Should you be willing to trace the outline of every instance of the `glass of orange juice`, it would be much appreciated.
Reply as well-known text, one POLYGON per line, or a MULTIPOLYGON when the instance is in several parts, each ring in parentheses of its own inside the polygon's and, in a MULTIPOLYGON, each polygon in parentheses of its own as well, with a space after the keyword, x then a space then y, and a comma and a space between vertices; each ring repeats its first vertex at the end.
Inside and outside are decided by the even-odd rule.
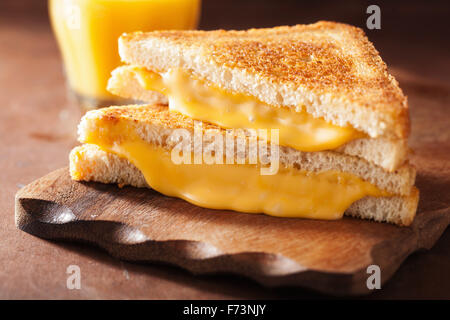
POLYGON ((120 65, 120 58, 118 54, 118 38, 123 32, 181 29, 193 29, 197 27, 198 20, 200 13, 201 0, 48 0, 49 13, 52 26, 57 39, 64 63, 64 68, 70 91, 84 109, 91 109, 116 104, 122 104, 127 102, 111 94, 106 90, 107 82, 113 69, 120 65))

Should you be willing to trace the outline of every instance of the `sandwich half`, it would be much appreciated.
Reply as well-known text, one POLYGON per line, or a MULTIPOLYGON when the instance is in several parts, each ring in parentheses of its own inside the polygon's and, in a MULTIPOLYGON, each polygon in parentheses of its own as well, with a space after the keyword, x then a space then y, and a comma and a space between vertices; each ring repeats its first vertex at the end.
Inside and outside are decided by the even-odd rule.
MULTIPOLYGON (((226 209, 250 213, 262 213, 282 217, 297 217, 321 219, 339 219, 345 214, 367 219, 390 222, 400 225, 409 225, 414 217, 418 200, 418 191, 414 188, 415 170, 406 163, 394 172, 389 172, 380 167, 374 166, 366 160, 332 151, 314 152, 304 152, 285 146, 277 146, 279 168, 275 174, 261 175, 261 166, 270 167, 272 158, 268 156, 268 162, 251 163, 249 151, 250 137, 244 134, 242 154, 235 152, 234 156, 243 160, 241 165, 236 158, 233 164, 227 164, 227 159, 220 164, 175 163, 173 157, 173 150, 182 143, 180 136, 190 142, 194 141, 195 130, 214 132, 224 139, 203 139, 200 149, 189 143, 186 151, 193 160, 197 153, 205 158, 205 150, 219 151, 214 145, 217 141, 225 141, 226 130, 212 124, 203 123, 200 129, 196 129, 194 121, 186 116, 170 111, 164 105, 136 105, 105 108, 88 112, 83 118, 79 126, 79 141, 85 144, 75 148, 70 155, 70 172, 73 179, 80 181, 93 181, 140 187, 150 187, 166 195, 181 198, 198 206, 216 209, 226 209)), ((274 145, 268 144, 269 154, 274 145)), ((232 148, 239 149, 236 143, 232 148)), ((221 154, 225 157, 226 149, 221 154)))
POLYGON ((150 103, 168 103, 170 110, 179 112, 191 118, 210 122, 225 128, 278 128, 280 132, 280 143, 302 151, 318 151, 331 150, 360 157, 391 172, 396 170, 406 161, 408 152, 409 118, 407 100, 395 79, 387 71, 387 67, 361 29, 343 24, 331 22, 319 22, 314 24, 241 31, 167 31, 125 34, 119 38, 119 52, 122 60, 127 64, 114 71, 108 85, 111 92, 124 97, 138 99, 150 103))
POLYGON ((126 64, 113 71, 108 87, 112 93, 128 98, 143 101, 143 105, 113 107, 87 112, 79 126, 79 139, 84 145, 75 148, 70 154, 70 170, 72 179, 152 188, 164 195, 178 197, 201 207, 267 214, 282 217, 297 217, 323 219, 337 219, 345 215, 408 226, 413 222, 420 194, 414 186, 416 171, 408 162, 409 111, 406 98, 374 48, 360 29, 339 23, 320 22, 315 24, 242 31, 165 31, 125 34, 119 39, 119 54, 126 64), (275 137, 266 132, 277 130, 275 137), (257 146, 257 158, 251 146, 257 146), (234 142, 229 145, 230 131, 234 142))

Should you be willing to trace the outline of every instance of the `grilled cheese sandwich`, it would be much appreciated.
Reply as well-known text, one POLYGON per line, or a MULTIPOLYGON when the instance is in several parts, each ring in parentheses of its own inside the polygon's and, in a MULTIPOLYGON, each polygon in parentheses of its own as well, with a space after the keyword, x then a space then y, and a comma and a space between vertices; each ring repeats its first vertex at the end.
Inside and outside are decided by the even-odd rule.
MULTIPOLYGON (((178 113, 170 112, 166 106, 138 106, 113 107, 88 112, 83 118, 79 127, 79 140, 86 145, 74 149, 71 155, 71 175, 76 180, 90 180, 121 183, 124 179, 126 185, 139 178, 141 182, 136 186, 148 186, 166 195, 178 197, 197 205, 208 208, 233 210, 252 213, 263 213, 283 217, 295 217, 329 219, 339 219, 354 204, 372 202, 376 199, 384 199, 391 205, 403 206, 398 215, 391 218, 399 224, 407 224, 411 216, 410 208, 417 200, 417 194, 411 190, 416 172, 408 166, 404 166, 396 173, 390 173, 349 156, 336 153, 304 152, 285 146, 279 150, 280 171, 273 175, 261 175, 259 169, 261 163, 249 164, 249 148, 245 149, 244 164, 188 164, 175 164, 171 158, 171 152, 178 143, 173 134, 176 130, 183 129, 188 131, 193 141, 194 131, 193 120, 178 113), (131 177, 113 163, 122 163, 120 159, 126 159, 126 165, 136 167, 139 177, 131 177), (101 180, 113 172, 117 181, 101 180), (94 164, 90 163, 88 153, 94 154, 96 159, 94 164)), ((216 130, 225 136, 226 130, 213 125, 206 125, 202 130, 216 130)), ((191 145, 189 151, 192 155, 198 151, 191 145)), ((371 205, 373 211, 382 210, 377 206, 371 205)), ((203 143, 204 149, 208 148, 206 139, 203 143)))
MULTIPOLYGON (((322 22, 313 25, 242 31, 174 31, 130 34, 122 36, 119 42, 120 56, 130 65, 120 67, 114 71, 108 85, 110 91, 125 97, 152 102, 148 105, 112 107, 87 113, 79 125, 79 140, 86 145, 75 148, 71 154, 71 174, 74 179, 150 187, 166 195, 180 198, 202 207, 266 214, 283 217, 338 219, 345 214, 408 226, 412 222, 418 202, 418 193, 414 186, 415 170, 407 163, 408 117, 406 99, 374 49, 358 28, 333 23, 322 22), (194 120, 204 121, 203 130, 212 129, 224 138, 229 129, 257 130, 257 140, 269 140, 270 151, 279 150, 280 169, 274 175, 260 175, 260 169, 268 163, 252 162, 249 148, 244 151, 246 162, 242 164, 196 164, 174 163, 170 153, 176 141, 171 133, 179 129, 186 130, 189 141, 195 140, 194 120), (261 129, 279 129, 279 141, 271 141, 268 136, 259 134, 261 129)), ((189 147, 188 158, 196 158, 202 151, 189 147)), ((203 149, 215 149, 216 143, 202 141, 203 149)), ((246 136, 248 146, 252 137, 246 136)))

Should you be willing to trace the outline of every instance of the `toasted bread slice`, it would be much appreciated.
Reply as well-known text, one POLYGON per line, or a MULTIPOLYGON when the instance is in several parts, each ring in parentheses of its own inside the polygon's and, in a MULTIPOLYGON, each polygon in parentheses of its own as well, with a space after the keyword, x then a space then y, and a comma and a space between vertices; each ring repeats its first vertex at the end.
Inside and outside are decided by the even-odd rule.
MULTIPOLYGON (((371 138, 367 137, 350 141, 344 145, 333 151, 337 152, 360 157, 381 167, 388 171, 392 172, 399 168, 404 163, 408 153, 407 139, 392 139, 383 137, 375 138, 371 138)), ((112 93, 125 98, 136 99, 140 100, 149 104, 159 103, 160 104, 167 104, 167 98, 158 92, 147 90, 142 87, 133 70, 133 66, 121 66, 114 70, 108 84, 108 90, 112 93)))
MULTIPOLYGON (((89 143, 87 136, 102 135, 114 142, 124 139, 124 133, 113 129, 122 125, 130 132, 137 134, 139 138, 150 144, 158 145, 170 150, 178 143, 170 138, 175 129, 186 129, 192 136, 194 132, 194 124, 193 120, 178 113, 170 112, 165 105, 149 105, 145 106, 136 105, 130 106, 111 107, 90 111, 82 119, 78 129, 79 141, 83 143, 89 143)), ((379 166, 375 166, 365 160, 333 151, 311 152, 304 152, 288 147, 279 147, 279 158, 280 166, 313 172, 320 172, 334 170, 355 175, 385 191, 398 195, 409 195, 415 180, 415 169, 406 163, 394 172, 388 172, 379 166)), ((226 130, 211 124, 203 123, 201 130, 214 129, 222 135, 226 135, 226 130)), ((244 154, 245 159, 250 155, 244 154)))
POLYGON ((119 40, 119 52, 122 60, 129 64, 139 65, 155 72, 164 72, 170 69, 179 68, 189 71, 193 76, 215 85, 223 90, 250 95, 274 107, 288 107, 295 111, 305 110, 315 117, 324 119, 338 126, 349 125, 373 138, 382 137, 390 139, 407 139, 409 132, 409 118, 407 100, 395 79, 388 72, 385 64, 372 44, 368 40, 361 29, 343 24, 331 22, 319 22, 311 25, 286 26, 267 29, 252 29, 245 31, 160 31, 141 33, 123 34, 119 40))
MULTIPOLYGON (((70 155, 70 170, 72 178, 79 181, 95 181, 103 183, 114 183, 120 186, 129 185, 137 187, 149 187, 144 178, 143 174, 131 163, 126 159, 118 156, 112 153, 105 152, 95 145, 86 144, 73 149, 70 155)), ((387 222, 403 226, 407 226, 411 224, 414 218, 418 201, 418 193, 417 189, 413 187, 408 195, 404 196, 382 197, 365 197, 355 202, 346 210, 344 214, 364 219, 371 219, 381 222, 387 222)))

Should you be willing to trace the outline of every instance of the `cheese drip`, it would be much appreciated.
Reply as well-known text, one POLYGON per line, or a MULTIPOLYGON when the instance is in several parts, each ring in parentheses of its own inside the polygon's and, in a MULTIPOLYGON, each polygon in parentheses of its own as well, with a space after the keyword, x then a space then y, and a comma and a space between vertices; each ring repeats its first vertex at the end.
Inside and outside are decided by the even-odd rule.
POLYGON ((210 122, 225 128, 268 129, 279 129, 279 145, 288 146, 299 150, 312 152, 335 149, 352 140, 365 136, 351 127, 342 127, 334 125, 320 118, 316 118, 304 111, 296 112, 284 107, 273 107, 252 97, 241 94, 230 93, 205 83, 178 69, 173 69, 161 75, 143 68, 131 66, 130 70, 134 73, 141 86, 147 90, 158 91, 168 97, 170 110, 175 111, 194 119, 210 122))
POLYGON ((155 190, 165 195, 180 198, 201 207, 216 209, 225 209, 251 213, 261 213, 281 217, 295 217, 321 219, 338 219, 342 217, 346 209, 354 202, 366 196, 389 196, 386 192, 352 174, 335 171, 328 171, 317 173, 282 167, 275 175, 260 175, 260 164, 175 164, 171 158, 171 152, 165 148, 148 143, 141 139, 133 132, 128 132, 119 124, 112 124, 110 129, 106 126, 87 134, 84 142, 94 144, 106 151, 127 159, 141 171, 148 185, 155 190))

